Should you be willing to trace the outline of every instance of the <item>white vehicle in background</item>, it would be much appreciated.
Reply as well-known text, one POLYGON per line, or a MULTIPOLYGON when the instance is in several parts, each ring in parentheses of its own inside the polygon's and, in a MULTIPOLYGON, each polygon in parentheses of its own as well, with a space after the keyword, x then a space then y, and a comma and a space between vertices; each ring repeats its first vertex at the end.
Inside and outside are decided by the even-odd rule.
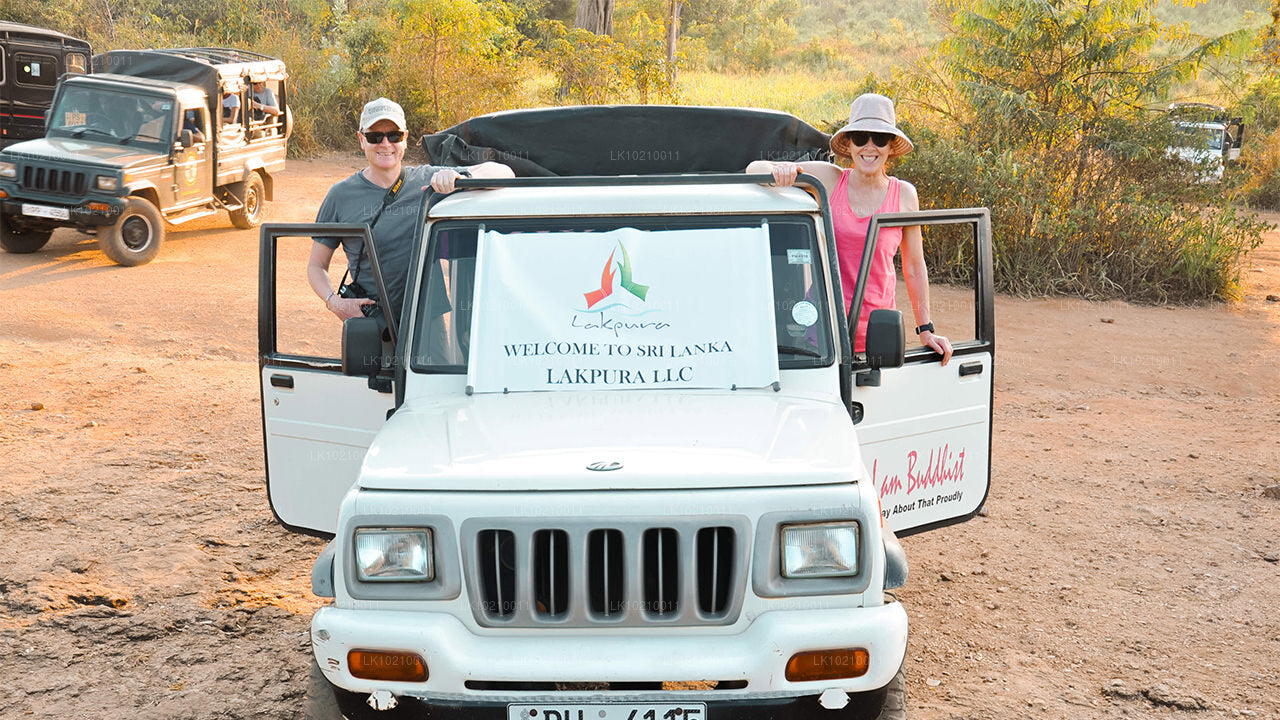
POLYGON ((1169 109, 1177 140, 1170 150, 1175 157, 1195 164, 1200 168, 1199 179, 1203 181, 1222 181, 1225 163, 1235 161, 1239 158, 1244 125, 1241 118, 1230 118, 1222 107, 1203 103, 1172 103, 1169 109))
MULTIPOLYGON (((305 263, 313 237, 370 236, 364 225, 264 224, 260 260, 259 341, 268 496, 277 520, 291 530, 333 538, 312 569, 312 592, 333 600, 312 618, 313 669, 305 713, 308 718, 409 717, 520 720, 898 720, 905 718, 906 611, 891 591, 907 582, 906 556, 896 536, 956 524, 979 513, 988 491, 994 351, 992 259, 987 209, 943 210, 877 216, 870 229, 922 224, 928 237, 951 237, 973 265, 971 284, 934 287, 935 312, 957 348, 947 367, 927 348, 905 349, 900 311, 874 311, 864 354, 852 352, 826 195, 815 179, 801 176, 808 189, 767 187, 768 177, 740 173, 631 175, 521 178, 459 181, 459 191, 423 208, 407 268, 380 266, 377 244, 367 245, 387 317, 346 320, 339 347, 319 347, 339 331, 306 284, 305 263), (402 272, 403 304, 385 301, 402 272)), ((617 123, 588 123, 616 130, 648 110, 616 108, 617 123)), ((677 163, 695 162, 683 147, 661 151, 677 163)), ((743 112, 725 109, 716 127, 734 126, 743 112)), ((867 278, 861 273, 851 315, 856 320, 867 278)), ((597 142, 605 163, 619 145, 597 142)))

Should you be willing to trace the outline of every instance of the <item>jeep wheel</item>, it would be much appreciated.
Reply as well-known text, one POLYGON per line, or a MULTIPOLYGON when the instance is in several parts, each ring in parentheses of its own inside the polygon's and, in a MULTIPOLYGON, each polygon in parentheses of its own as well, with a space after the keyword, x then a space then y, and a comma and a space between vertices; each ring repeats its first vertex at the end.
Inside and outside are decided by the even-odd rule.
POLYGON ((310 664, 310 671, 303 710, 303 720, 346 720, 339 707, 338 693, 346 693, 332 685, 323 675, 313 657, 310 664))
POLYGON ((327 680, 313 657, 310 664, 310 673, 303 708, 303 720, 396 720, 408 717, 409 711, 404 700, 395 708, 384 711, 373 710, 365 701, 366 695, 350 692, 335 686, 327 680))
POLYGON ((101 250, 116 263, 127 266, 137 266, 151 261, 157 254, 164 237, 164 221, 158 209, 148 201, 139 197, 129 197, 123 212, 114 225, 102 228, 99 232, 98 240, 101 250))
POLYGON ((229 211, 230 220, 235 227, 242 229, 247 229, 259 226, 263 219, 264 211, 265 189, 261 176, 257 173, 252 173, 249 179, 245 184, 245 193, 242 206, 237 210, 229 211))
POLYGON ((906 720, 907 715, 905 697, 905 659, 904 665, 900 667, 892 680, 885 686, 879 689, 851 695, 849 704, 837 714, 832 714, 833 718, 837 717, 841 720, 906 720))
POLYGON ((0 215, 0 247, 10 253, 21 254, 32 253, 42 248, 50 239, 52 231, 20 230, 14 228, 0 215))

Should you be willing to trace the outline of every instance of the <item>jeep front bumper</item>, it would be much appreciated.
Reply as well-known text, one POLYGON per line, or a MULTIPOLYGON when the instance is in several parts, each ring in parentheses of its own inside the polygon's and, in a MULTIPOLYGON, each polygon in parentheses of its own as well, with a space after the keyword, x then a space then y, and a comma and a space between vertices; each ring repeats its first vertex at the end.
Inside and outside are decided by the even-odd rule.
POLYGON ((381 690, 433 706, 433 714, 452 706, 467 717, 505 717, 507 703, 550 702, 707 702, 709 716, 713 707, 760 707, 765 718, 814 717, 818 696, 831 689, 852 693, 876 691, 890 683, 904 660, 908 617, 897 602, 877 607, 772 611, 757 615, 741 633, 707 632, 705 628, 627 628, 614 632, 541 629, 473 630, 451 614, 322 607, 314 616, 311 630, 314 657, 330 683, 361 695, 381 690), (787 660, 799 651, 854 647, 868 650, 871 666, 860 678, 792 683, 784 677, 787 660), (423 683, 373 681, 352 677, 347 666, 347 653, 354 649, 413 652, 425 659, 429 678, 423 683), (513 689, 521 684, 694 682, 733 681, 734 689, 625 691, 611 690, 528 691, 513 689))
POLYGON ((37 229, 45 229, 57 227, 93 227, 113 224, 123 211, 125 201, 119 197, 101 198, 89 198, 73 202, 15 197, 11 192, 9 197, 0 201, 0 209, 7 221, 15 223, 22 227, 37 229), (51 211, 65 211, 67 218, 53 217, 51 211), (43 214, 33 214, 27 211, 34 210, 43 214))

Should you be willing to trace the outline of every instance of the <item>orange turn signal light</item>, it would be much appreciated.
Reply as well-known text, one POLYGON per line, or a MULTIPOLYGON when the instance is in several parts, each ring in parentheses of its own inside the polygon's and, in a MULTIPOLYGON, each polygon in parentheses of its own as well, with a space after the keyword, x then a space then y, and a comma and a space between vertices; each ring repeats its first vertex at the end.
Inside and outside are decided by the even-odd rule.
POLYGON ((95 202, 90 202, 87 207, 90 211, 104 213, 110 213, 110 207, 107 203, 95 202))
POLYGON ((405 682, 425 682, 428 677, 428 671, 424 660, 416 653, 366 650, 350 650, 347 656, 348 667, 351 674, 357 678, 371 680, 405 682))
POLYGON ((788 681, 795 682, 829 680, 859 677, 867 673, 869 666, 869 651, 859 648, 847 648, 810 651, 797 653, 791 657, 786 666, 785 676, 788 681))
POLYGON ((0 190, 0 198, 7 198, 8 196, 7 192, 6 191, 0 190))

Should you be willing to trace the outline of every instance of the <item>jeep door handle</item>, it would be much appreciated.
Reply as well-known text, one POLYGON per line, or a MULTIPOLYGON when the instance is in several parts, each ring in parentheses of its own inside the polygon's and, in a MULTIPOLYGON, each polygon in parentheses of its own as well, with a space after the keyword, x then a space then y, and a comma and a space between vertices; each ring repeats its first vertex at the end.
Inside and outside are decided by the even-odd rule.
POLYGON ((270 376, 270 384, 274 387, 292 389, 294 388, 294 381, 293 376, 281 374, 274 374, 270 376))
POLYGON ((977 361, 975 362, 962 363, 959 367, 959 376, 963 377, 971 375, 980 375, 984 370, 983 362, 977 361))

